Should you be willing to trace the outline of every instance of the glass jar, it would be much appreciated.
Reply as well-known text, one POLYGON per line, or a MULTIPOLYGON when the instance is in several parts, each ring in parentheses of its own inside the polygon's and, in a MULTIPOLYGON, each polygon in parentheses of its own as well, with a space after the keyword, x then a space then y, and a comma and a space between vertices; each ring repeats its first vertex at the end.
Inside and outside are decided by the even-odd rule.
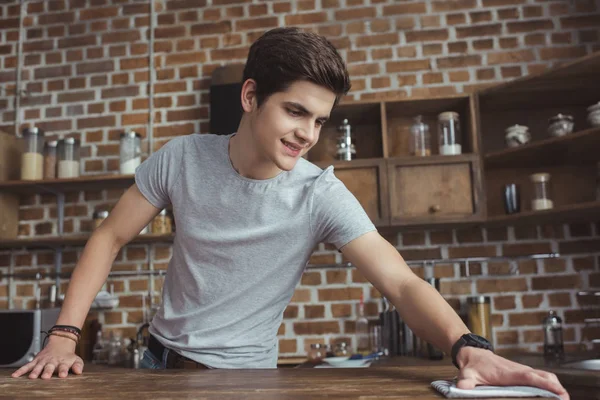
POLYGON ((548 132, 550 136, 557 137, 563 136, 569 134, 573 132, 574 124, 574 120, 572 116, 559 113, 555 116, 549 119, 548 132))
POLYGON ((459 114, 455 112, 443 112, 438 115, 439 152, 440 155, 458 155, 462 153, 461 138, 461 134, 459 114))
POLYGON ((74 178, 79 176, 80 158, 80 141, 74 138, 64 138, 66 139, 59 140, 57 145, 58 163, 58 178, 74 178))
POLYGON ((431 154, 430 136, 429 127, 427 124, 423 123, 421 114, 415 118, 415 119, 413 124, 410 129, 411 136, 410 137, 410 154, 414 156, 430 156, 431 154))
POLYGON ((468 312, 468 325, 472 333, 483 337, 491 341, 492 336, 491 325, 491 298, 488 296, 473 296, 467 298, 468 312))
POLYGON ((562 329, 562 321, 560 317, 558 317, 555 311, 550 311, 543 321, 544 339, 544 356, 556 356, 561 357, 564 353, 562 329))
POLYGON ((553 202, 551 198, 550 187, 550 173, 537 173, 530 175, 530 179, 533 184, 533 197, 531 201, 531 206, 532 210, 545 210, 553 208, 553 202))
POLYGON ((320 363, 326 355, 325 345, 317 343, 315 344, 311 344, 310 349, 308 356, 308 361, 314 363, 320 363))
POLYGON ((136 169, 141 163, 141 135, 133 131, 120 134, 120 173, 125 175, 130 174, 134 174, 136 169))
POLYGON ((100 225, 109 215, 109 211, 105 210, 98 210, 93 213, 94 229, 97 229, 100 225))
POLYGON ((52 179, 56 178, 57 162, 57 141, 53 140, 45 143, 44 154, 44 179, 52 179))
POLYGON ((21 180, 41 180, 44 174, 43 165, 44 133, 40 128, 32 127, 23 129, 22 134, 23 151, 21 157, 21 180))
POLYGON ((163 209, 160 213, 156 215, 152 222, 152 227, 151 229, 153 234, 168 234, 172 233, 172 222, 167 210, 168 209, 163 209))
POLYGON ((348 349, 347 343, 345 342, 340 342, 335 345, 334 352, 334 356, 339 357, 351 356, 350 355, 350 351, 348 349))

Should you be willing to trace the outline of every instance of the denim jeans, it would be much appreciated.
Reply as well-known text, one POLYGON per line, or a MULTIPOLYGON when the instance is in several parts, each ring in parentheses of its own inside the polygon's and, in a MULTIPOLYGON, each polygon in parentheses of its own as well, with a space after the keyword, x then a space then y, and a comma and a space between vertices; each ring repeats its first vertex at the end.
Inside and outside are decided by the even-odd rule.
POLYGON ((163 360, 159 360, 150 350, 145 350, 143 357, 140 363, 140 369, 165 369, 166 365, 165 361, 168 354, 169 349, 165 349, 163 356, 163 360))

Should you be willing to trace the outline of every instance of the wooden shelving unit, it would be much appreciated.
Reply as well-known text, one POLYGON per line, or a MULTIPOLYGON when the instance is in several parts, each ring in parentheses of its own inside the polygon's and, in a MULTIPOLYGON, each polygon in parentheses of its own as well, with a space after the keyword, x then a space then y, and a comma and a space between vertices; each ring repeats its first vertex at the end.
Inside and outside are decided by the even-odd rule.
MULTIPOLYGON (((77 235, 75 236, 57 236, 33 238, 25 238, 5 240, 0 239, 0 249, 16 249, 20 248, 35 249, 49 248, 70 247, 80 247, 85 246, 91 235, 77 235)), ((133 239, 129 244, 143 244, 166 243, 172 243, 174 239, 174 235, 145 234, 146 235, 140 235, 133 239)))
POLYGON ((41 192, 69 192, 87 190, 98 190, 126 188, 130 186, 134 183, 134 175, 104 175, 102 176, 86 176, 75 178, 45 180, 29 181, 17 180, 0 182, 0 192, 15 194, 38 194, 41 192))
POLYGON ((527 167, 539 167, 554 166, 564 164, 575 165, 588 164, 596 162, 600 159, 600 127, 596 127, 587 129, 564 136, 546 139, 534 142, 515 148, 509 148, 489 153, 484 156, 484 164, 485 168, 499 168, 508 166, 516 168, 527 167))
POLYGON ((550 210, 536 211, 526 211, 514 214, 506 215, 491 216, 486 219, 485 225, 490 227, 497 226, 537 224, 568 222, 587 222, 600 219, 600 201, 587 202, 569 205, 554 208, 550 210))

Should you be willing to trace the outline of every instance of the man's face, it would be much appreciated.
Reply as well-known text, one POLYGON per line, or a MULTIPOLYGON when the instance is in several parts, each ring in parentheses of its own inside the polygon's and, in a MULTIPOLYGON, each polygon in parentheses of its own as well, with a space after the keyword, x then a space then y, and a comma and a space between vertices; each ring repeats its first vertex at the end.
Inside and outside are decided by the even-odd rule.
POLYGON ((251 127, 260 157, 270 160, 275 166, 281 170, 289 171, 294 167, 299 158, 317 143, 322 126, 328 118, 335 101, 335 94, 329 90, 313 83, 305 81, 295 81, 286 91, 274 93, 265 100, 258 110, 254 105, 251 115, 251 127))

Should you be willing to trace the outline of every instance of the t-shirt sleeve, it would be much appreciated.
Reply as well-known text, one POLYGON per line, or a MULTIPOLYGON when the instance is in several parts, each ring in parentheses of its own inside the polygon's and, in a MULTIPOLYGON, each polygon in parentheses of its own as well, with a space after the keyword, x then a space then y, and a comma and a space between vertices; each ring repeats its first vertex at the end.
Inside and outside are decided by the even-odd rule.
POLYGON ((171 140, 145 160, 141 165, 136 168, 135 175, 135 182, 140 191, 147 200, 154 206, 160 209, 164 208, 171 203, 171 196, 172 190, 179 177, 181 172, 184 147, 184 142, 183 138, 176 138, 171 140))
POLYGON ((333 167, 328 167, 319 178, 315 186, 311 216, 311 227, 318 241, 335 245, 338 250, 351 241, 369 232, 377 230, 376 228, 357 199, 333 173, 333 167))

